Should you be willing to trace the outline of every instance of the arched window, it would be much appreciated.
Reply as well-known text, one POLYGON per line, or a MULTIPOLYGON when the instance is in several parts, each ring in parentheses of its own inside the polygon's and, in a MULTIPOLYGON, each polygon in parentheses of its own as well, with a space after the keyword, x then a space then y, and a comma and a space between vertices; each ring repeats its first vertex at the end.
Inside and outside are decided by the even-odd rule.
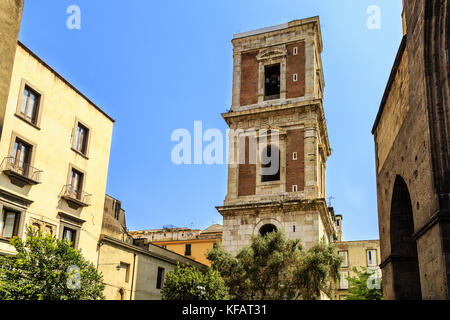
POLYGON ((261 158, 261 181, 263 182, 280 181, 280 153, 278 148, 274 145, 268 145, 263 151, 261 158), (278 155, 278 161, 272 161, 275 159, 278 155))
POLYGON ((278 231, 275 225, 271 224, 267 224, 263 226, 262 226, 259 231, 260 235, 264 236, 270 233, 278 231))

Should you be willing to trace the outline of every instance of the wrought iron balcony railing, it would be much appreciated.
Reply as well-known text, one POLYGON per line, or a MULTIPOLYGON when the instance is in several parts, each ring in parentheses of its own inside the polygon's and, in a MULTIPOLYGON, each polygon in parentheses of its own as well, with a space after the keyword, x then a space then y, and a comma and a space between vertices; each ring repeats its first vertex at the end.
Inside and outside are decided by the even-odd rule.
POLYGON ((1 166, 2 171, 6 174, 11 178, 19 180, 23 184, 37 184, 41 183, 41 175, 42 171, 32 166, 28 163, 24 163, 23 161, 20 161, 14 157, 7 157, 3 159, 1 166))
POLYGON ((62 197, 62 198, 78 207, 83 207, 90 206, 91 202, 91 199, 92 195, 88 193, 78 189, 70 184, 65 186, 64 187, 62 197))

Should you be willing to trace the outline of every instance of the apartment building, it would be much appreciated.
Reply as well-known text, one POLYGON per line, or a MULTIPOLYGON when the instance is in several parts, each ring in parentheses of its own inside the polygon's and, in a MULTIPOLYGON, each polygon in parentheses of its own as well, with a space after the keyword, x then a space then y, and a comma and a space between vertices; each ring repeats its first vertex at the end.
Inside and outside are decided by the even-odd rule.
MULTIPOLYGON (((336 251, 343 259, 341 267, 339 283, 337 284, 337 288, 335 289, 334 298, 338 300, 345 300, 348 294, 349 284, 348 278, 356 276, 352 269, 356 267, 358 271, 362 271, 362 267, 371 272, 375 272, 381 279, 381 269, 379 268, 380 260, 380 240, 361 240, 359 241, 352 241, 336 242, 336 251)), ((373 281, 373 285, 375 285, 375 278, 373 281)))
POLYGON ((152 243, 152 244, 185 256, 193 260, 209 266, 212 264, 207 258, 208 251, 212 249, 216 242, 222 244, 222 236, 223 226, 218 224, 214 224, 203 230, 192 230, 188 228, 156 229, 152 230, 134 231, 131 232, 136 244, 144 244, 152 243))
POLYGON ((16 47, 8 97, 3 119, 0 147, 0 255, 14 254, 16 250, 8 243, 13 236, 23 237, 26 226, 31 226, 45 233, 72 241, 74 247, 95 264, 98 256, 97 245, 101 230, 111 141, 114 120, 23 44, 19 42, 16 47))
POLYGON ((98 270, 102 273, 105 286, 104 294, 107 300, 161 300, 161 293, 167 273, 175 269, 178 264, 192 266, 204 271, 207 267, 206 265, 167 249, 148 243, 147 239, 137 242, 132 238, 126 226, 125 212, 120 201, 106 194, 105 200, 102 231, 98 245, 99 249, 98 270))

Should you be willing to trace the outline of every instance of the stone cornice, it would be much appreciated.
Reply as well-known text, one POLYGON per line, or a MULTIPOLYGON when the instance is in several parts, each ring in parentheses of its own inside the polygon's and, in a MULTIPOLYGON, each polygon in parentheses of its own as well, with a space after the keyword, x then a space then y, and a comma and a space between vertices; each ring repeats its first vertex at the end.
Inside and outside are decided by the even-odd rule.
POLYGON ((256 107, 251 109, 240 111, 223 113, 222 116, 227 123, 227 125, 231 127, 231 120, 238 118, 243 118, 255 115, 259 115, 263 113, 268 113, 292 110, 298 110, 302 112, 307 112, 314 111, 318 112, 318 120, 320 133, 323 138, 324 148, 328 157, 331 155, 331 149, 328 136, 326 122, 323 108, 322 99, 316 99, 312 100, 297 102, 290 102, 278 105, 274 105, 262 107, 256 107))

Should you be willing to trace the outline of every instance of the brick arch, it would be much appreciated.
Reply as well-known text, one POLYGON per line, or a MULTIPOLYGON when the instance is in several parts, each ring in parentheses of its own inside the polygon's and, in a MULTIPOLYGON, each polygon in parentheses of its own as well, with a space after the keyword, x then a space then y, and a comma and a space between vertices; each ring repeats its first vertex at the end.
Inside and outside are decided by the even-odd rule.
POLYGON ((390 226, 391 257, 393 272, 393 287, 395 299, 405 299, 412 300, 421 299, 421 290, 417 246, 416 242, 413 238, 414 228, 414 222, 410 194, 406 183, 402 177, 397 175, 394 185, 391 204, 390 226))

